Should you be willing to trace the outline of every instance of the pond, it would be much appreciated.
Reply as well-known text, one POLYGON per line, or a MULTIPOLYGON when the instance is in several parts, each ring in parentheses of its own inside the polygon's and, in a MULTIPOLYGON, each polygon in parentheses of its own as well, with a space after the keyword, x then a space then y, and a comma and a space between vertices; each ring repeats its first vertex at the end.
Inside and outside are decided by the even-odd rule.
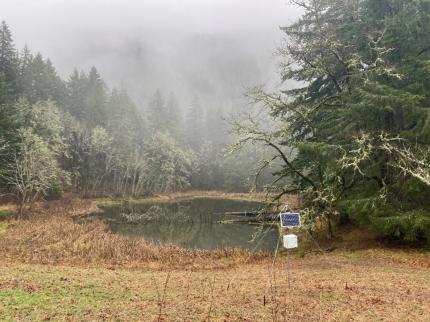
POLYGON ((135 238, 140 238, 157 243, 173 244, 188 248, 194 248, 212 250, 219 248, 238 248, 250 250, 264 250, 269 251, 274 249, 279 237, 277 227, 257 224, 225 222, 232 219, 226 212, 251 211, 257 211, 265 207, 262 203, 238 200, 207 198, 199 198, 171 203, 145 204, 146 203, 128 204, 118 206, 104 207, 103 211, 98 217, 106 223, 114 233, 123 234, 135 238))

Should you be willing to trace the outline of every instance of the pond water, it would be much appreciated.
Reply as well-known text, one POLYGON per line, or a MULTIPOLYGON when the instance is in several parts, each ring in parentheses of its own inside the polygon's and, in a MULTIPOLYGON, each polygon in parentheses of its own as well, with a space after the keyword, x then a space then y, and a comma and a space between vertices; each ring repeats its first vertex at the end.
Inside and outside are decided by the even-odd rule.
POLYGON ((128 204, 119 206, 105 207, 103 213, 98 216, 107 224, 113 232, 158 243, 164 243, 173 244, 188 248, 195 248, 211 250, 219 248, 239 248, 251 250, 273 250, 278 240, 278 231, 276 227, 264 225, 265 226, 246 223, 224 223, 232 217, 224 214, 226 212, 251 211, 257 211, 263 208, 263 204, 255 202, 208 198, 199 198, 172 203, 146 204, 128 204))

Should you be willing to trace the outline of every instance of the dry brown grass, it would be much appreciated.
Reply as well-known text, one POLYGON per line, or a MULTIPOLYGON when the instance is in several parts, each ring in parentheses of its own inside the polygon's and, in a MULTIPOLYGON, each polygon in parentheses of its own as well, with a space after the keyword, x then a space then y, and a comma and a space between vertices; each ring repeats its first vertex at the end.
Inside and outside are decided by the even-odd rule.
MULTIPOLYGON (((128 199, 123 201, 143 203, 142 202, 154 203, 155 202, 159 203, 166 202, 164 203, 176 202, 198 198, 213 198, 237 200, 267 202, 270 203, 276 195, 264 193, 232 193, 220 191, 184 191, 182 192, 164 194, 160 194, 142 199, 128 199)), ((279 202, 282 205, 288 204, 291 209, 300 209, 300 199, 298 195, 292 194, 283 196, 279 202)), ((121 202, 121 200, 115 199, 100 198, 97 202, 109 204, 121 202)))
POLYGON ((285 257, 279 257, 272 271, 270 259, 264 262, 213 270, 170 269, 167 265, 164 272, 159 270, 111 268, 101 267, 94 268, 8 263, 0 265, 0 320, 113 321, 314 321, 427 321, 430 314, 430 273, 426 267, 382 260, 375 262, 366 257, 366 253, 357 253, 354 258, 337 254, 322 256, 311 256, 303 259, 293 258, 291 263, 292 287, 288 289, 285 268, 285 257))
POLYGON ((9 222, 7 230, 0 235, 0 243, 2 247, 0 251, 0 256, 13 260, 17 260, 27 263, 89 265, 114 265, 137 266, 152 264, 167 265, 174 267, 194 266, 199 268, 210 267, 223 267, 249 260, 258 260, 268 255, 261 253, 252 254, 248 252, 236 249, 223 249, 215 251, 189 250, 173 245, 156 245, 140 239, 133 239, 125 236, 113 234, 106 225, 97 220, 82 224, 77 220, 99 210, 91 200, 68 199, 62 201, 37 204, 33 209, 29 218, 21 221, 14 220, 9 222))
POLYGON ((293 282, 290 290, 287 286, 285 256, 279 254, 272 268, 272 257, 266 254, 252 254, 238 250, 201 251, 186 250, 173 246, 160 246, 113 234, 100 221, 77 223, 83 217, 98 210, 93 201, 70 198, 62 201, 36 204, 29 218, 21 221, 9 220, 7 229, 0 234, 0 320, 129 321, 349 321, 427 321, 430 314, 430 253, 414 250, 377 247, 368 243, 366 249, 352 250, 339 249, 332 253, 310 254, 303 258, 293 255, 291 261, 293 282))

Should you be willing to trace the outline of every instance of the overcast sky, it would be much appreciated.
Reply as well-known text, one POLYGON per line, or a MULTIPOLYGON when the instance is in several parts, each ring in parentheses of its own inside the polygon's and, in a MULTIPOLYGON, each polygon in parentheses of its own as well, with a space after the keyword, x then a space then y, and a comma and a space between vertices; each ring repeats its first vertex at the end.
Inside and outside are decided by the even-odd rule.
POLYGON ((287 23, 297 16, 297 9, 288 4, 288 0, 1 0, 1 15, 23 35, 31 35, 33 31, 42 31, 52 34, 52 27, 60 30, 77 31, 86 29, 97 30, 118 30, 122 32, 138 28, 161 29, 200 32, 212 32, 257 29, 270 29, 287 23))
MULTIPOLYGON (((278 27, 288 24, 297 19, 299 11, 285 0, 0 0, 0 19, 7 21, 11 28, 18 48, 27 43, 31 49, 51 58, 62 76, 68 75, 74 67, 87 68, 96 65, 109 82, 122 83, 126 84, 139 78, 135 71, 130 75, 133 65, 142 62, 138 72, 145 72, 144 65, 148 68, 144 81, 154 76, 156 84, 150 84, 149 87, 162 86, 164 79, 175 77, 178 83, 184 76, 182 71, 171 65, 179 63, 175 59, 178 52, 185 57, 184 48, 190 49, 189 55, 191 59, 196 50, 195 37, 202 36, 216 36, 217 42, 207 42, 206 56, 197 55, 202 65, 206 59, 213 59, 208 53, 218 49, 219 60, 226 60, 229 50, 238 51, 238 60, 260 61, 260 68, 265 69, 263 60, 269 60, 283 36, 278 27), (149 55, 159 56, 159 60, 147 59, 149 55), (213 46, 229 47, 224 50, 213 46), (147 73, 158 73, 157 77, 147 73)), ((243 83, 243 79, 237 80, 243 83)))

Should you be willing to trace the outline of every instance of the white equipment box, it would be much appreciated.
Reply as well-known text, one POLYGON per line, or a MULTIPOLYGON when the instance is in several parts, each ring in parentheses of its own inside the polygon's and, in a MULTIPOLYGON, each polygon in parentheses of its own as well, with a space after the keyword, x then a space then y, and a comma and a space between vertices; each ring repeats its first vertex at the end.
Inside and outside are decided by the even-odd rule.
POLYGON ((289 234, 283 236, 284 247, 287 249, 293 249, 298 247, 298 240, 297 235, 293 234, 289 234))

